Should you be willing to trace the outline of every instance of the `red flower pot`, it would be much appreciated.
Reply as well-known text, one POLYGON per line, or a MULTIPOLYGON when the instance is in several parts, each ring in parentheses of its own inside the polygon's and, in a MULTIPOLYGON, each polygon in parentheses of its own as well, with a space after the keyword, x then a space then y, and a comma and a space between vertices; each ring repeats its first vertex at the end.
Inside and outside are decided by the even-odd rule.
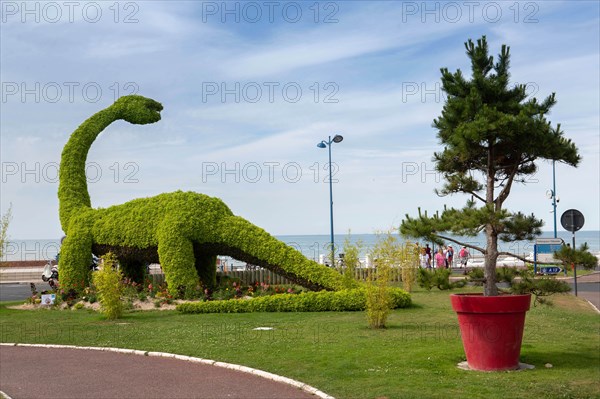
POLYGON ((481 294, 450 294, 453 309, 457 312, 461 335, 468 365, 472 370, 491 371, 513 370, 519 368, 519 359, 524 327, 525 315, 530 307, 531 295, 503 295, 486 297, 481 294))

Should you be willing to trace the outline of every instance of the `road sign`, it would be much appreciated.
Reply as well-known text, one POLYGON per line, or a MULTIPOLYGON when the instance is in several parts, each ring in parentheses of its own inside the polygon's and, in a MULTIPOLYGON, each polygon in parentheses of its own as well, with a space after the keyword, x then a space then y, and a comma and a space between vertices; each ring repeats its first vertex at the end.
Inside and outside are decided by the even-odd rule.
MULTIPOLYGON (((580 211, 573 209, 569 209, 562 214, 561 219, 561 223, 564 229, 568 231, 572 232, 572 249, 576 251, 575 240, 575 232, 579 230, 583 227, 585 220, 583 215, 580 211)), ((576 264, 573 269, 574 273, 574 286, 575 296, 578 296, 577 279, 577 269, 576 264)))
POLYGON ((553 245, 561 245, 564 243, 562 238, 537 238, 535 242, 538 245, 546 245, 544 244, 553 245))
POLYGON ((559 267, 540 267, 540 272, 543 274, 557 274, 561 272, 563 270, 559 267))
POLYGON ((565 230, 569 231, 573 233, 579 230, 583 227, 585 220, 583 215, 580 211, 573 209, 569 209, 562 214, 561 219, 561 224, 565 230))
POLYGON ((534 250, 535 254, 534 258, 535 262, 554 262, 554 252, 559 251, 564 244, 564 241, 560 238, 538 238, 535 242, 534 250))

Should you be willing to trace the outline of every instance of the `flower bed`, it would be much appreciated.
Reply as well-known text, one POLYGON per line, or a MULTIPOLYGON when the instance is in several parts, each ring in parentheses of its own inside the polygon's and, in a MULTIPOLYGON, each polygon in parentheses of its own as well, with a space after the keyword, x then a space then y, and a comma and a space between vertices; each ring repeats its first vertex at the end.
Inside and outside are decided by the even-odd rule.
MULTIPOLYGON (((207 288, 200 287, 180 293, 185 301, 174 299, 166 284, 154 285, 147 280, 143 285, 125 278, 122 299, 126 310, 172 307, 176 304, 176 309, 183 313, 236 313, 259 312, 311 312, 334 311, 363 311, 366 306, 366 288, 359 288, 336 291, 308 291, 303 287, 295 285, 273 285, 257 282, 246 287, 234 279, 226 279, 214 291, 207 288)), ((68 308, 75 307, 96 308, 87 304, 96 304, 98 294, 93 286, 84 289, 79 296, 73 296, 60 288, 56 291, 42 293, 56 293, 56 308, 68 308)), ((392 308, 403 308, 411 305, 411 295, 399 288, 390 288, 392 308)), ((39 304, 40 294, 32 292, 32 296, 26 302, 35 305, 39 304)))

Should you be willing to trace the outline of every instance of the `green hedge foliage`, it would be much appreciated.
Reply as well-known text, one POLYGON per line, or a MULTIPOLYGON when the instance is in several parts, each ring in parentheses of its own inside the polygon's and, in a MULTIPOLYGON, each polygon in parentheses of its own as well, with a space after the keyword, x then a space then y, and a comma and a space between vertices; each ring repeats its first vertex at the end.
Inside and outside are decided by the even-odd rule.
MULTIPOLYGON (((260 312, 312 312, 335 311, 361 311, 366 309, 366 290, 363 288, 335 291, 306 292, 297 294, 280 294, 249 299, 235 299, 219 301, 189 302, 177 305, 177 310, 185 314, 208 313, 237 313, 260 312)), ((404 308, 411 305, 411 298, 409 293, 397 288, 390 288, 392 308, 404 308)))
POLYGON ((271 270, 298 284, 313 290, 338 290, 345 287, 340 273, 309 260, 299 252, 274 238, 262 229, 237 216, 219 199, 197 193, 179 191, 136 200, 104 209, 92 209, 85 176, 85 163, 89 149, 98 135, 115 120, 122 119, 135 124, 153 123, 160 120, 161 103, 136 95, 119 98, 113 105, 89 118, 72 134, 62 153, 59 188, 60 220, 67 237, 63 243, 60 260, 61 285, 66 289, 80 289, 89 282, 87 273, 93 249, 98 256, 112 251, 126 268, 142 266, 144 262, 160 262, 170 291, 174 295, 183 291, 183 287, 194 288, 200 284, 210 286, 215 284, 215 255, 227 255, 271 270))

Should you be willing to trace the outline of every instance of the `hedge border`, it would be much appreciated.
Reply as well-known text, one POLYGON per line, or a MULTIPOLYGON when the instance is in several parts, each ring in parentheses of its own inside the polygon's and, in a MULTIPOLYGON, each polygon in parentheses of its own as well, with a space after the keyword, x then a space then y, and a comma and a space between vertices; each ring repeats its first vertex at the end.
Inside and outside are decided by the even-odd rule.
MULTIPOLYGON (((185 314, 220 313, 280 312, 313 312, 336 311, 363 311, 366 307, 366 288, 335 291, 306 292, 298 294, 279 294, 248 299, 237 299, 182 303, 177 305, 176 310, 185 314)), ((400 288, 390 288, 392 299, 392 308, 405 308, 411 306, 412 302, 410 294, 400 288)))

